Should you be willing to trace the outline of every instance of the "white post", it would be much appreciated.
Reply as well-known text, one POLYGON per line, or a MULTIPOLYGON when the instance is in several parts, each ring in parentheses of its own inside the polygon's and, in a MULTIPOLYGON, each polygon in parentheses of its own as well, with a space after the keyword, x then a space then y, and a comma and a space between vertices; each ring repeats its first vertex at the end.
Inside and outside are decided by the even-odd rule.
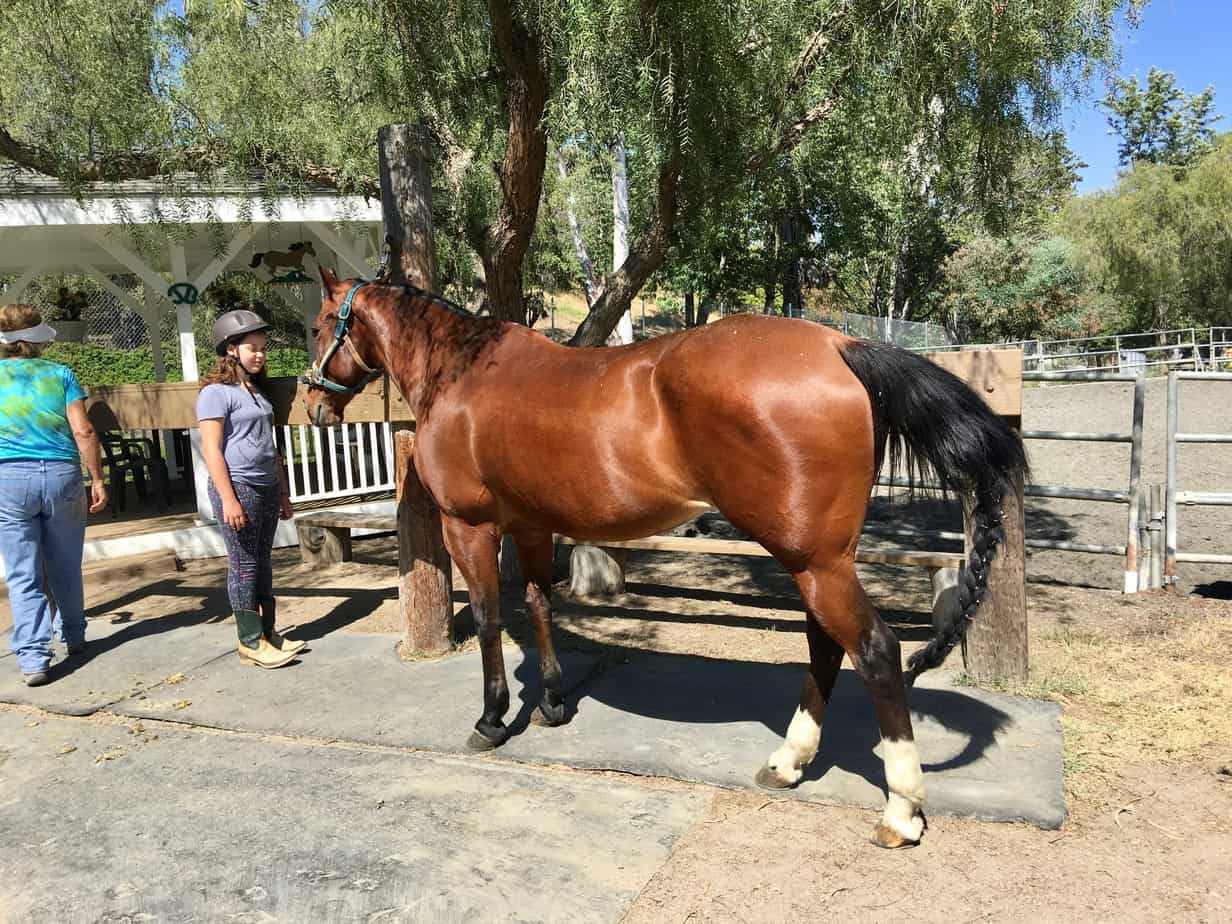
MULTIPOLYGON (((203 525, 215 522, 208 494, 209 475, 202 451, 200 428, 193 428, 189 434, 192 453, 192 462, 196 500, 198 513, 197 524, 203 525)), ((182 376, 184 382, 200 380, 196 356, 195 336, 193 330, 192 306, 188 304, 176 304, 176 312, 182 376)), ((169 246, 172 274, 174 283, 189 281, 184 248, 173 241, 169 246)))

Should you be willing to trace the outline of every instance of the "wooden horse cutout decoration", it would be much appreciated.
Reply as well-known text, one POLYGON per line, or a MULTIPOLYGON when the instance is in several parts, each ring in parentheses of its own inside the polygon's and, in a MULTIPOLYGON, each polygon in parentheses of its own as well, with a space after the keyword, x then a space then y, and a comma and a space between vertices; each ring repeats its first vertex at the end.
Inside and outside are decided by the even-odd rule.
POLYGON ((254 269, 262 265, 272 274, 271 282, 305 282, 310 281, 304 271, 303 262, 305 256, 316 257, 314 246, 310 240, 292 243, 288 251, 255 252, 248 267, 254 269), (282 268, 284 272, 275 272, 282 268))
POLYGON ((592 542, 641 538, 686 521, 711 505, 759 542, 794 576, 805 603, 810 664, 787 736, 756 776, 770 789, 794 786, 818 750, 822 718, 845 654, 871 693, 881 731, 889 799, 871 839, 884 848, 916 844, 923 833, 925 790, 907 702, 908 687, 918 673, 938 665, 962 637, 986 590, 989 563, 1002 537, 1002 500, 1027 465, 1022 443, 1013 430, 958 378, 921 357, 893 346, 857 340, 810 321, 744 315, 627 346, 592 349, 566 348, 523 326, 476 316, 419 289, 339 280, 323 268, 315 363, 306 377, 308 418, 318 425, 337 425, 354 394, 383 369, 411 404, 418 425, 412 464, 441 511, 446 547, 466 579, 479 636, 484 678, 483 710, 468 743, 478 750, 503 744, 509 697, 501 644, 498 555, 502 534, 514 537, 544 682, 539 715, 548 726, 566 721, 561 672, 553 646, 550 604, 554 532, 592 542), (956 612, 902 670, 899 641, 874 610, 857 577, 854 558, 876 473, 885 455, 913 478, 927 469, 947 488, 974 496, 973 549, 956 612))

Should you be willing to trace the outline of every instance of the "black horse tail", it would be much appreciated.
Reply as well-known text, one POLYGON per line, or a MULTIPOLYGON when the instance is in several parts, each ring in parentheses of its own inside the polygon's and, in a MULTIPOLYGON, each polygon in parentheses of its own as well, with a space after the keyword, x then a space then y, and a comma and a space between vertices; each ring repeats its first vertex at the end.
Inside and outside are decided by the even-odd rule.
POLYGON ((263 257, 265 256, 264 252, 258 252, 253 255, 250 262, 249 267, 254 268, 258 267, 262 261, 263 257))
POLYGON ((891 479, 901 466, 911 488, 930 473, 944 492, 957 492, 974 496, 972 550, 959 586, 957 612, 948 613, 927 645, 910 656, 905 677, 909 687, 920 673, 940 665, 965 635, 986 592, 989 566, 999 544, 1004 542, 1003 501, 1018 477, 1027 478, 1028 466, 1021 438, 962 380, 923 357, 892 345, 852 339, 840 347, 843 358, 870 395, 875 431, 875 460, 879 470, 888 449, 891 479))

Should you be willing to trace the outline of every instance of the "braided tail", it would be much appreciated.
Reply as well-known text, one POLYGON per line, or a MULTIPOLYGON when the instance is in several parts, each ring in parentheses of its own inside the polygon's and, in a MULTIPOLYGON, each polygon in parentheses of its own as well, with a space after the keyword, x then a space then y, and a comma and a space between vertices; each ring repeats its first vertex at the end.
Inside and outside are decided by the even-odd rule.
POLYGON ((902 468, 913 491, 916 481, 931 474, 944 491, 974 495, 972 550, 959 587, 957 611, 948 614, 927 645, 910 656, 905 678, 909 687, 922 672, 938 666, 964 637, 986 593, 989 567, 999 545, 1004 542, 1003 501, 1018 477, 1027 477, 1028 465, 1020 437, 960 379, 924 358, 888 344, 849 339, 840 348, 844 360, 868 392, 874 420, 876 465, 879 469, 888 452, 891 477, 902 468))

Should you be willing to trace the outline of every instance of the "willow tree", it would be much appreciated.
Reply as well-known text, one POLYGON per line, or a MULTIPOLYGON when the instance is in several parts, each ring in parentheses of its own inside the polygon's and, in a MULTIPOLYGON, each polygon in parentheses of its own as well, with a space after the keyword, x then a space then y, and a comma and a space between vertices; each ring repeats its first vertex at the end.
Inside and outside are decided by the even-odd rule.
POLYGON ((908 148, 944 150, 949 126, 960 126, 973 137, 970 183, 988 189, 1000 182, 1022 125, 1049 120, 1061 95, 1112 54, 1113 17, 1139 0, 1046 0, 1031 4, 990 4, 983 0, 753 0, 715 4, 628 0, 187 0, 183 8, 147 0, 10 0, 0 12, 0 157, 77 184, 98 179, 198 175, 243 179, 259 168, 267 183, 293 187, 311 180, 376 195, 376 127, 387 122, 427 122, 440 144, 438 236, 444 273, 468 263, 457 242, 464 239, 482 263, 493 315, 524 319, 524 269, 540 213, 550 143, 595 146, 622 137, 629 153, 632 235, 627 259, 604 274, 575 344, 602 343, 645 282, 668 258, 682 221, 722 220, 719 203, 776 173, 808 169, 801 150, 833 123, 875 124, 885 171, 900 171, 908 148))

